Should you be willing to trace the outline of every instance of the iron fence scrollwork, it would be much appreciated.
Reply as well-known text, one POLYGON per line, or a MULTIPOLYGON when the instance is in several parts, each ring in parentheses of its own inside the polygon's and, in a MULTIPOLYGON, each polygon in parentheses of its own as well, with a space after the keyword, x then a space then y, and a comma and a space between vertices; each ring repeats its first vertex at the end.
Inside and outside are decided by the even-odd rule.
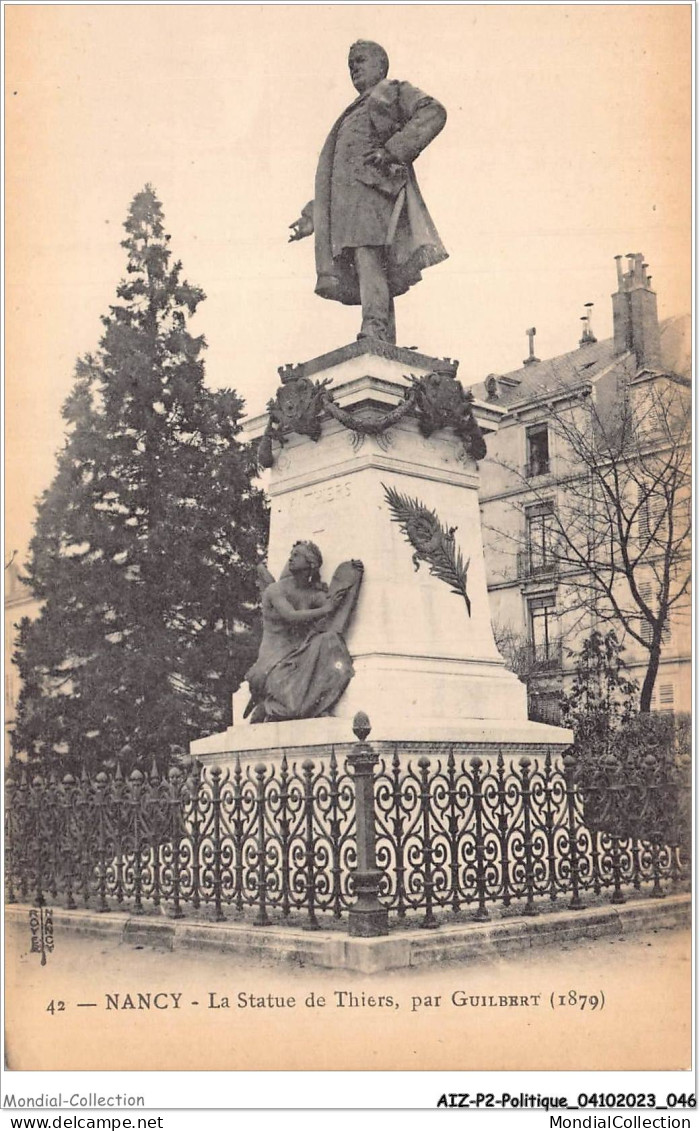
POLYGON ((202 915, 219 922, 249 917, 257 926, 294 921, 312 929, 347 918, 350 934, 385 934, 389 920, 432 928, 449 916, 467 912, 485 922, 496 909, 534 914, 564 898, 572 911, 583 908, 586 896, 622 903, 630 892, 661 898, 689 878, 690 781, 682 774, 647 759, 633 772, 613 756, 595 770, 581 768, 572 754, 519 757, 475 752, 456 743, 411 749, 392 743, 369 744, 370 721, 359 713, 354 722, 356 744, 317 753, 298 762, 284 753, 279 763, 234 761, 230 766, 173 768, 163 777, 156 769, 73 774, 38 773, 15 762, 7 775, 6 872, 8 899, 41 907, 59 898, 67 909, 128 910, 132 915, 163 907, 171 916, 202 915))

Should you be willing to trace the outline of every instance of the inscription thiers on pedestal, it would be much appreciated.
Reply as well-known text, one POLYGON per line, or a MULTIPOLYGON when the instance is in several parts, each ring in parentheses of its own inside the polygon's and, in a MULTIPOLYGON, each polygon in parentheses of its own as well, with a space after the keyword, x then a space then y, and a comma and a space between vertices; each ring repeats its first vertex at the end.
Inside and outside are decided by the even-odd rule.
POLYGON ((291 493, 288 503, 279 502, 275 511, 279 514, 285 505, 294 510, 304 507, 321 506, 340 503, 351 496, 351 482, 346 479, 321 484, 307 489, 300 494, 291 493))

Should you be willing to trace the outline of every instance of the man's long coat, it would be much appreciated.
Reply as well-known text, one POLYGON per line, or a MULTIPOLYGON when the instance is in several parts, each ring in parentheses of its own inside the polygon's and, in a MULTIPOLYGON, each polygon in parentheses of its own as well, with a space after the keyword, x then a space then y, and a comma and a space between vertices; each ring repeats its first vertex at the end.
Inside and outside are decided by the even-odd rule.
POLYGON ((420 193, 412 166, 414 160, 444 126, 447 114, 441 104, 406 82, 384 79, 352 103, 334 125, 319 158, 313 205, 317 277, 316 294, 348 304, 360 304, 360 293, 352 255, 342 254, 333 257, 331 223, 331 186, 338 131, 348 115, 366 98, 372 130, 376 137, 376 149, 383 148, 400 167, 384 173, 369 165, 359 176, 363 183, 393 201, 386 238, 388 279, 392 296, 403 293, 421 278, 421 269, 445 260, 447 255, 420 193))

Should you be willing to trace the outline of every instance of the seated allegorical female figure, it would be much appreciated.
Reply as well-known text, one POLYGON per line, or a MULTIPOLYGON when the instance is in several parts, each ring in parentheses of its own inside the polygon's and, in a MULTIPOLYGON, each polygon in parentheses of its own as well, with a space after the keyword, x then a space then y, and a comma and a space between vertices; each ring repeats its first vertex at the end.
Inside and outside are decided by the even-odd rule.
POLYGON ((302 541, 294 544, 287 564, 278 582, 264 568, 260 573, 267 583, 262 595, 263 635, 257 660, 245 675, 252 695, 244 716, 250 716, 250 723, 319 717, 327 715, 343 693, 355 672, 343 636, 353 612, 363 575, 363 564, 358 561, 343 562, 337 569, 328 588, 320 580, 322 556, 315 543, 302 541))

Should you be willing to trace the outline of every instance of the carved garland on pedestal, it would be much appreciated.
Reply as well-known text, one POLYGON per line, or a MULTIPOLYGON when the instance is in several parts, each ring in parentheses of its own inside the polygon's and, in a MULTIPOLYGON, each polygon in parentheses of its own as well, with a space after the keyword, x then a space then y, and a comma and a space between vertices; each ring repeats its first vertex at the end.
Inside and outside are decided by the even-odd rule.
POLYGON ((330 393, 326 393, 323 405, 329 415, 347 429, 353 432, 353 446, 357 446, 366 435, 380 436, 407 416, 414 407, 415 401, 413 390, 406 390, 405 400, 394 409, 388 412, 378 420, 360 420, 353 414, 341 408, 334 402, 330 393))
POLYGON ((473 397, 451 373, 444 372, 403 378, 411 382, 411 388, 406 390, 404 401, 377 420, 360 420, 356 415, 339 407, 326 387, 331 379, 314 382, 303 376, 283 376, 283 383, 268 404, 268 424, 258 447, 257 459, 261 467, 272 467, 274 460, 272 446, 274 440, 284 445, 286 435, 293 431, 308 436, 315 442, 320 438, 322 413, 326 413, 354 434, 354 444, 366 436, 381 436, 412 412, 416 416, 421 434, 427 438, 439 429, 450 428, 459 436, 468 455, 475 460, 484 459, 486 447, 481 430, 473 414, 473 397))

